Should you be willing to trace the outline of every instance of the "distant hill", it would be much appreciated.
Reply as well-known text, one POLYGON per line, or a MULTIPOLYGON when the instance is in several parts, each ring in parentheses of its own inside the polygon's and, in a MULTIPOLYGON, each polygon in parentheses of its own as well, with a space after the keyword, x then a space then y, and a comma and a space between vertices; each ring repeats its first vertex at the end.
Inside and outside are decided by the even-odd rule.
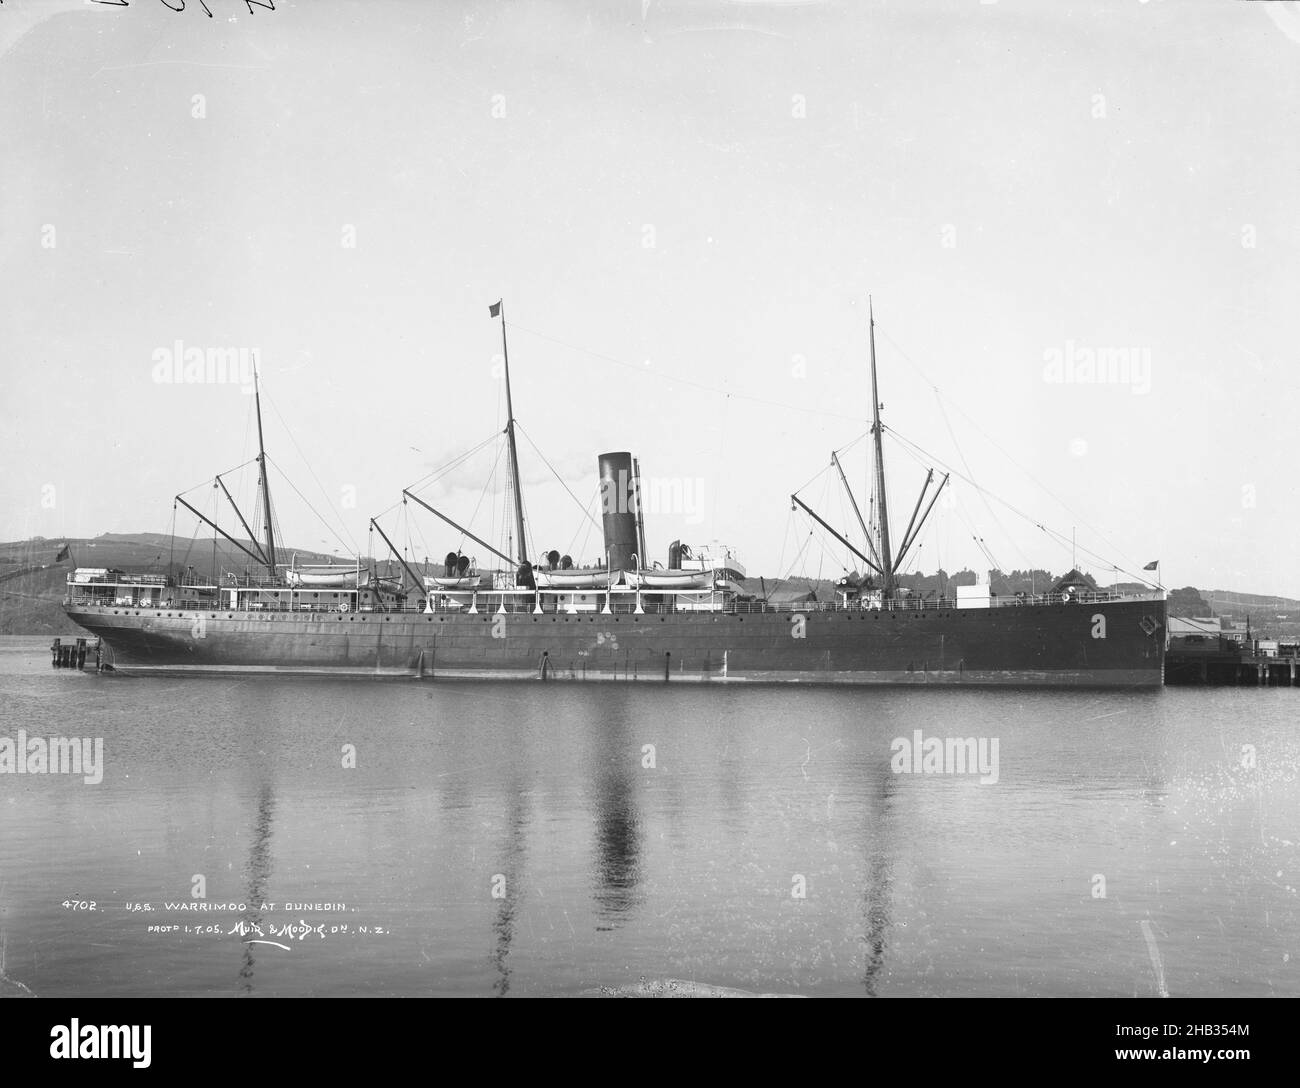
POLYGON ((68 569, 66 565, 59 567, 39 567, 23 571, 0 574, 0 634, 72 634, 80 631, 64 614, 60 605, 64 589, 64 580, 68 569))
POLYGON ((1202 595, 1210 605, 1216 614, 1228 613, 1235 617, 1247 613, 1272 616, 1285 613, 1290 619, 1300 620, 1300 600, 1256 594, 1241 593, 1223 590, 1202 591, 1202 595))
POLYGON ((1241 624, 1249 620, 1258 637, 1275 637, 1292 638, 1300 635, 1300 601, 1289 598, 1220 590, 1202 592, 1215 615, 1231 618, 1234 623, 1241 624))

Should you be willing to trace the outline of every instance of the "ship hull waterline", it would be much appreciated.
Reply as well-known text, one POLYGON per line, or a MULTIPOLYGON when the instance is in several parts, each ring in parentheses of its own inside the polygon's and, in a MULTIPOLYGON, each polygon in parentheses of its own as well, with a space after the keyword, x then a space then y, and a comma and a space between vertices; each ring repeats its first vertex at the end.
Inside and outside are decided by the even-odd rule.
POLYGON ((67 606, 68 616, 103 641, 114 669, 145 673, 289 673, 478 680, 516 679, 992 686, 1100 687, 1159 687, 1163 680, 1165 602, 1145 600, 969 609, 614 614, 586 613, 399 613, 185 612, 119 607, 67 606))

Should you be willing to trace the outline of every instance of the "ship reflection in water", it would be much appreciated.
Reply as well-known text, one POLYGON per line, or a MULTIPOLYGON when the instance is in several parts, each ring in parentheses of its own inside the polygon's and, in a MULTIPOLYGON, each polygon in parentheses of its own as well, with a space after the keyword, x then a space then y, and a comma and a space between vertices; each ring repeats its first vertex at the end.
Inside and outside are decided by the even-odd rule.
POLYGON ((496 943, 491 960, 497 975, 492 987, 497 996, 504 996, 509 992, 511 969, 507 960, 514 932, 515 917, 521 897, 520 886, 524 878, 524 849, 527 827, 526 797, 521 788, 521 783, 516 781, 511 794, 507 821, 509 834, 502 851, 503 869, 494 891, 499 903, 493 925, 496 943))
POLYGON ((49 671, 42 641, 0 640, 0 696, 29 735, 104 737, 103 784, 47 775, 1 775, 0 910, 6 933, 6 977, 40 995, 534 995, 772 993, 818 995, 1152 995, 1157 989, 1141 921, 1153 923, 1169 993, 1300 994, 1290 946, 1299 921, 1296 896, 1275 873, 1295 871, 1296 847, 1274 831, 1300 825, 1300 797, 1286 769, 1300 760, 1286 688, 1252 696, 1252 771, 1222 739, 1241 733, 1231 691, 1080 692, 412 683, 246 678, 176 682, 49 671), (894 773, 890 744, 920 728, 927 737, 999 738, 1002 767, 994 785, 965 774, 894 773), (165 910, 189 902, 195 874, 203 874, 208 912, 165 910), (71 896, 96 902, 95 911, 63 908, 71 896))
POLYGON ((259 942, 255 934, 261 930, 268 917, 263 913, 262 906, 266 901, 272 860, 271 839, 273 800, 271 788, 268 782, 261 787, 256 808, 251 847, 244 871, 247 885, 244 901, 247 908, 242 916, 248 931, 243 940, 244 953, 239 974, 241 993, 252 994, 255 962, 254 949, 259 942))
POLYGON ((592 895, 600 921, 598 931, 613 931, 639 903, 641 832, 638 819, 639 774, 654 774, 655 768, 643 767, 642 745, 654 742, 640 740, 628 721, 635 714, 635 695, 620 687, 601 701, 601 723, 594 722, 595 748, 592 770, 595 826, 595 874, 597 883, 592 895))
MULTIPOLYGON (((885 964, 890 922, 889 899, 891 882, 890 853, 885 842, 879 841, 870 848, 867 857, 867 875, 863 894, 865 961, 863 976, 863 986, 867 996, 877 997, 878 978, 885 964)), ((870 807, 873 827, 880 829, 887 825, 887 813, 895 777, 892 772, 876 775, 877 786, 870 807)))

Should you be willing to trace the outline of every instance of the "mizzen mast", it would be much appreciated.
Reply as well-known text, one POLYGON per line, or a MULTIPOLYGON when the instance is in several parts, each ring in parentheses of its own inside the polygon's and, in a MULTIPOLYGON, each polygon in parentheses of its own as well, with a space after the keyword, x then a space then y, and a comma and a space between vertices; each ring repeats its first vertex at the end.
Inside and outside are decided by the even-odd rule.
POLYGON ((265 538, 265 562, 272 579, 276 574, 276 549, 265 451, 264 447, 262 417, 260 407, 260 378, 255 364, 254 369, 254 381, 255 403, 259 449, 258 458, 265 524, 264 528, 265 538))
POLYGON ((490 306, 490 317, 501 317, 504 370, 508 421, 506 428, 509 451, 517 537, 517 547, 516 552, 520 563, 526 561, 527 553, 522 498, 515 432, 515 420, 513 415, 503 299, 490 306))

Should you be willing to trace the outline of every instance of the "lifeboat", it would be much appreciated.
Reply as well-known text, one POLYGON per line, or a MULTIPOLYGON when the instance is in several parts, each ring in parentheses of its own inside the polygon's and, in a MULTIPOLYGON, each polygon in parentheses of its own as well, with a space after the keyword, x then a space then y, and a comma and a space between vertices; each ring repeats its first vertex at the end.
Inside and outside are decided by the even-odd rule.
POLYGON ((339 566, 320 565, 291 568, 285 571, 285 578, 288 585, 318 588, 354 588, 358 585, 359 571, 355 568, 346 568, 339 566))
MULTIPOLYGON (((574 590, 607 588, 611 584, 611 572, 603 568, 586 570, 574 569, 545 571, 534 568, 533 573, 537 586, 543 588, 574 590)), ((622 572, 615 570, 612 574, 612 582, 616 583, 622 572)))
POLYGON ((425 576, 424 583, 426 590, 440 592, 451 592, 460 591, 469 592, 477 590, 482 586, 483 580, 482 576, 477 573, 472 574, 445 576, 425 576))
POLYGON ((642 589, 687 590, 705 590, 711 588, 715 574, 711 570, 699 571, 666 569, 668 570, 643 570, 637 573, 642 589))

